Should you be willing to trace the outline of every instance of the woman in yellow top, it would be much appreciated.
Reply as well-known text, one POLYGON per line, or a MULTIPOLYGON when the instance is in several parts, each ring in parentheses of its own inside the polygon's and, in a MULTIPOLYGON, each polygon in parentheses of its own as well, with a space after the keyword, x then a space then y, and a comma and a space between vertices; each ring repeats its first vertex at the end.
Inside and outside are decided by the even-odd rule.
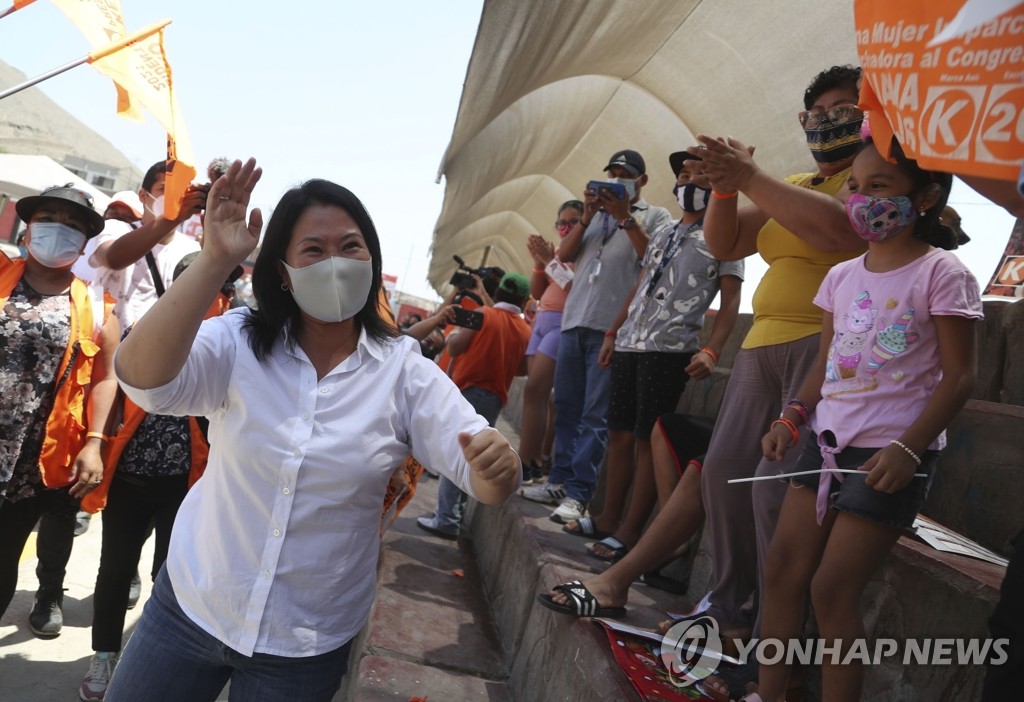
POLYGON ((859 68, 838 65, 817 75, 804 94, 805 111, 798 114, 818 170, 778 180, 758 169, 746 147, 735 140, 698 137, 703 145, 692 150, 704 160, 694 162, 713 187, 713 197, 705 218, 705 238, 713 255, 722 260, 736 260, 758 253, 770 265, 753 297, 754 322, 733 365, 732 374, 704 463, 701 482, 714 571, 709 610, 726 636, 758 635, 760 616, 752 620, 742 608, 757 587, 785 490, 783 481, 728 484, 731 479, 788 472, 796 459, 773 463, 763 460, 759 437, 795 394, 818 352, 822 312, 811 301, 830 267, 860 254, 864 247, 833 198, 845 201, 850 167, 859 148, 862 113, 857 107, 859 68), (737 193, 745 194, 752 203, 739 208, 737 193))

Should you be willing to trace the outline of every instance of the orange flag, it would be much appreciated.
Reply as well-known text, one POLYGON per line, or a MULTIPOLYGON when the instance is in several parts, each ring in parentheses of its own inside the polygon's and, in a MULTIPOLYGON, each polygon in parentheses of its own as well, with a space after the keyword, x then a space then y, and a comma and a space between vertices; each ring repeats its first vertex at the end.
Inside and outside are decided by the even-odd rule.
POLYGON ((122 50, 107 53, 103 49, 127 35, 119 0, 52 0, 80 30, 95 50, 90 63, 114 81, 117 91, 117 112, 124 118, 142 121, 142 106, 157 119, 167 132, 167 173, 165 185, 165 217, 172 219, 177 216, 180 202, 196 173, 193 150, 173 88, 171 68, 166 56, 162 30, 122 50))
POLYGON ((1010 0, 854 0, 857 51, 864 71, 859 106, 872 112, 871 127, 876 144, 886 157, 893 134, 909 157, 917 159, 924 168, 1004 180, 1017 180, 1024 157, 1024 1, 1010 0))

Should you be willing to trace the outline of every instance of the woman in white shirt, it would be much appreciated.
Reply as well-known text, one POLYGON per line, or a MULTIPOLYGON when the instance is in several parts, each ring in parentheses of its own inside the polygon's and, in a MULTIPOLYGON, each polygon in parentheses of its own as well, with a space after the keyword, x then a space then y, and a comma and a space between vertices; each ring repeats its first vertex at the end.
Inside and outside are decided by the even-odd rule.
POLYGON ((373 223, 358 199, 342 186, 316 179, 287 192, 273 212, 252 277, 259 310, 239 309, 201 324, 203 315, 229 272, 255 248, 263 221, 257 209, 245 220, 249 196, 261 173, 252 161, 235 162, 209 193, 204 250, 198 258, 137 325, 114 362, 126 395, 150 412, 209 416, 211 452, 207 471, 185 499, 178 514, 165 567, 107 691, 106 700, 214 700, 230 678, 232 700, 330 700, 341 684, 352 640, 367 620, 374 595, 382 499, 392 470, 411 452, 486 504, 500 503, 515 491, 522 467, 506 439, 479 417, 438 367, 421 357, 413 339, 397 336, 381 317, 377 304, 382 276, 380 246, 373 223))

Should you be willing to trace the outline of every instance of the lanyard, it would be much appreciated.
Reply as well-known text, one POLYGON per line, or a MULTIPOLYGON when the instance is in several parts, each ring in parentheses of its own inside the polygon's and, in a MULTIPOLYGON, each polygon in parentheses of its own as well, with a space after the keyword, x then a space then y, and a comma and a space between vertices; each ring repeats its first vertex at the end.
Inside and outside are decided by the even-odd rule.
POLYGON ((701 228, 703 223, 703 218, 689 226, 680 237, 679 232, 682 221, 677 222, 663 252, 661 259, 653 273, 644 293, 644 298, 649 298, 653 292, 665 268, 681 247, 683 241, 693 232, 701 228))
MULTIPOLYGON (((595 257, 595 265, 588 278, 590 283, 594 283, 600 274, 602 261, 603 249, 611 237, 619 228, 617 222, 615 227, 611 227, 611 216, 607 211, 602 211, 602 238, 600 246, 595 257)), ((631 206, 631 213, 633 209, 631 206)))

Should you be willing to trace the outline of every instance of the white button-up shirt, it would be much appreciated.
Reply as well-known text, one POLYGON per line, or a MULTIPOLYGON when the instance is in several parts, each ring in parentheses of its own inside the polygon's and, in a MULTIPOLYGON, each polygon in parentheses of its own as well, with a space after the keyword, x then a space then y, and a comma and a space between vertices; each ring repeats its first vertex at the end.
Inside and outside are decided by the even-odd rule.
POLYGON ((182 372, 166 386, 145 391, 121 384, 129 398, 148 411, 163 414, 209 416, 211 449, 207 471, 186 496, 174 524, 166 565, 180 607, 198 626, 236 651, 296 657, 313 656, 336 649, 351 639, 367 621, 374 597, 383 499, 392 470, 410 453, 472 495, 468 466, 457 440, 459 431, 476 433, 488 426, 436 365, 420 356, 416 342, 407 336, 382 345, 361 333, 356 351, 318 382, 315 369, 301 348, 279 340, 265 363, 257 361, 240 326, 248 310, 238 310, 203 323, 182 372))

